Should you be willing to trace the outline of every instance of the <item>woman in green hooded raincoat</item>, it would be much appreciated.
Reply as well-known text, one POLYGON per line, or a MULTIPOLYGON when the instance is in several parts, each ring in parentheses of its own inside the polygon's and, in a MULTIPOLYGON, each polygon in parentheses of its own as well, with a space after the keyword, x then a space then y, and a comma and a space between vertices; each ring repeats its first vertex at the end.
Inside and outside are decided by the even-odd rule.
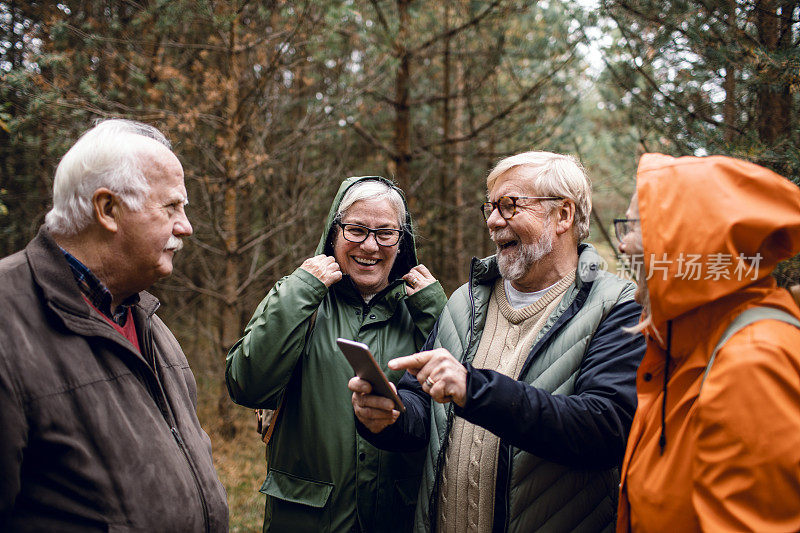
POLYGON ((283 404, 268 449, 268 473, 260 491, 267 496, 263 531, 369 531, 410 531, 423 459, 420 453, 406 454, 380 451, 361 438, 356 431, 348 382, 354 373, 335 343, 338 336, 366 343, 390 380, 396 383, 403 373, 387 369, 388 360, 419 351, 447 300, 442 287, 423 265, 417 263, 412 223, 402 192, 380 176, 345 179, 333 202, 316 253, 291 274, 279 280, 257 308, 243 335, 227 355, 226 380, 231 399, 245 407, 274 409, 283 404))

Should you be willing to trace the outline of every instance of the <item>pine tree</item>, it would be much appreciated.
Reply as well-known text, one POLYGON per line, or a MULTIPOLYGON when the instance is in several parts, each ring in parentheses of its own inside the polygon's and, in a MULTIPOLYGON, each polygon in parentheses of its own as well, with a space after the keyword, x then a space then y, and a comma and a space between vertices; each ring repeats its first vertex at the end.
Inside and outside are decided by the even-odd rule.
POLYGON ((797 182, 800 169, 800 7, 799 1, 751 0, 679 0, 674 1, 630 0, 604 0, 604 12, 609 18, 609 30, 618 36, 606 51, 609 58, 607 81, 618 88, 614 99, 629 109, 633 120, 652 133, 653 149, 679 154, 729 154, 762 164, 797 182))

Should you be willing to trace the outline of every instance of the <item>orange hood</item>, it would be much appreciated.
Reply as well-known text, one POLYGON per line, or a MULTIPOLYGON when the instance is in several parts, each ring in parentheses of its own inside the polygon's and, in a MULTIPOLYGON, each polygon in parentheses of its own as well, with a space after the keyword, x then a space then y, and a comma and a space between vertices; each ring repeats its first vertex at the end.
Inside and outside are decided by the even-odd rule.
POLYGON ((645 154, 640 160, 637 173, 637 192, 643 239, 645 275, 649 274, 648 285, 651 298, 653 323, 657 328, 669 320, 756 283, 770 275, 777 263, 800 252, 800 189, 788 180, 760 166, 724 156, 676 158, 660 154, 645 154), (693 265, 699 263, 700 271, 693 265))

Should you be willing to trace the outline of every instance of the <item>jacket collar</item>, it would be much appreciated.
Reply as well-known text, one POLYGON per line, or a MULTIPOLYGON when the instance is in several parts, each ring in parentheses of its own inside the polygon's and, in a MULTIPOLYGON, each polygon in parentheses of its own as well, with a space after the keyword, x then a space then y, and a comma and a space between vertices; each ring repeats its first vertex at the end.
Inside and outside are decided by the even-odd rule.
MULTIPOLYGON (((25 250, 28 263, 35 281, 40 288, 47 304, 72 330, 85 334, 97 334, 95 325, 97 312, 90 307, 83 298, 79 287, 64 255, 48 230, 42 225, 37 235, 28 245, 25 250)), ((159 300, 144 290, 139 295, 139 303, 134 306, 134 311, 138 310, 148 316, 152 316, 159 306, 159 300)))
POLYGON ((385 312, 387 317, 393 315, 397 306, 405 294, 405 289, 403 280, 397 279, 389 283, 389 285, 379 292, 375 294, 368 304, 365 303, 361 295, 349 276, 345 275, 339 282, 333 285, 330 289, 337 299, 347 302, 351 305, 361 307, 369 307, 372 311, 385 312))

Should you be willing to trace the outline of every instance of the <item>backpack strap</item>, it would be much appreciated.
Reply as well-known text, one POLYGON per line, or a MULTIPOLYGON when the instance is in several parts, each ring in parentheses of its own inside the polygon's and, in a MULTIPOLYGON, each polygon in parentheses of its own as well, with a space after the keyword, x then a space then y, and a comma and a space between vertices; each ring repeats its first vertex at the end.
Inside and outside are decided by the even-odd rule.
POLYGON ((727 341, 740 330, 753 323, 762 320, 771 319, 781 321, 793 325, 800 329, 800 322, 792 315, 784 311, 775 308, 767 307, 754 307, 746 310, 736 317, 723 333, 720 339, 714 349, 705 370, 701 383, 700 391, 704 383, 714 362, 718 352, 727 341))

